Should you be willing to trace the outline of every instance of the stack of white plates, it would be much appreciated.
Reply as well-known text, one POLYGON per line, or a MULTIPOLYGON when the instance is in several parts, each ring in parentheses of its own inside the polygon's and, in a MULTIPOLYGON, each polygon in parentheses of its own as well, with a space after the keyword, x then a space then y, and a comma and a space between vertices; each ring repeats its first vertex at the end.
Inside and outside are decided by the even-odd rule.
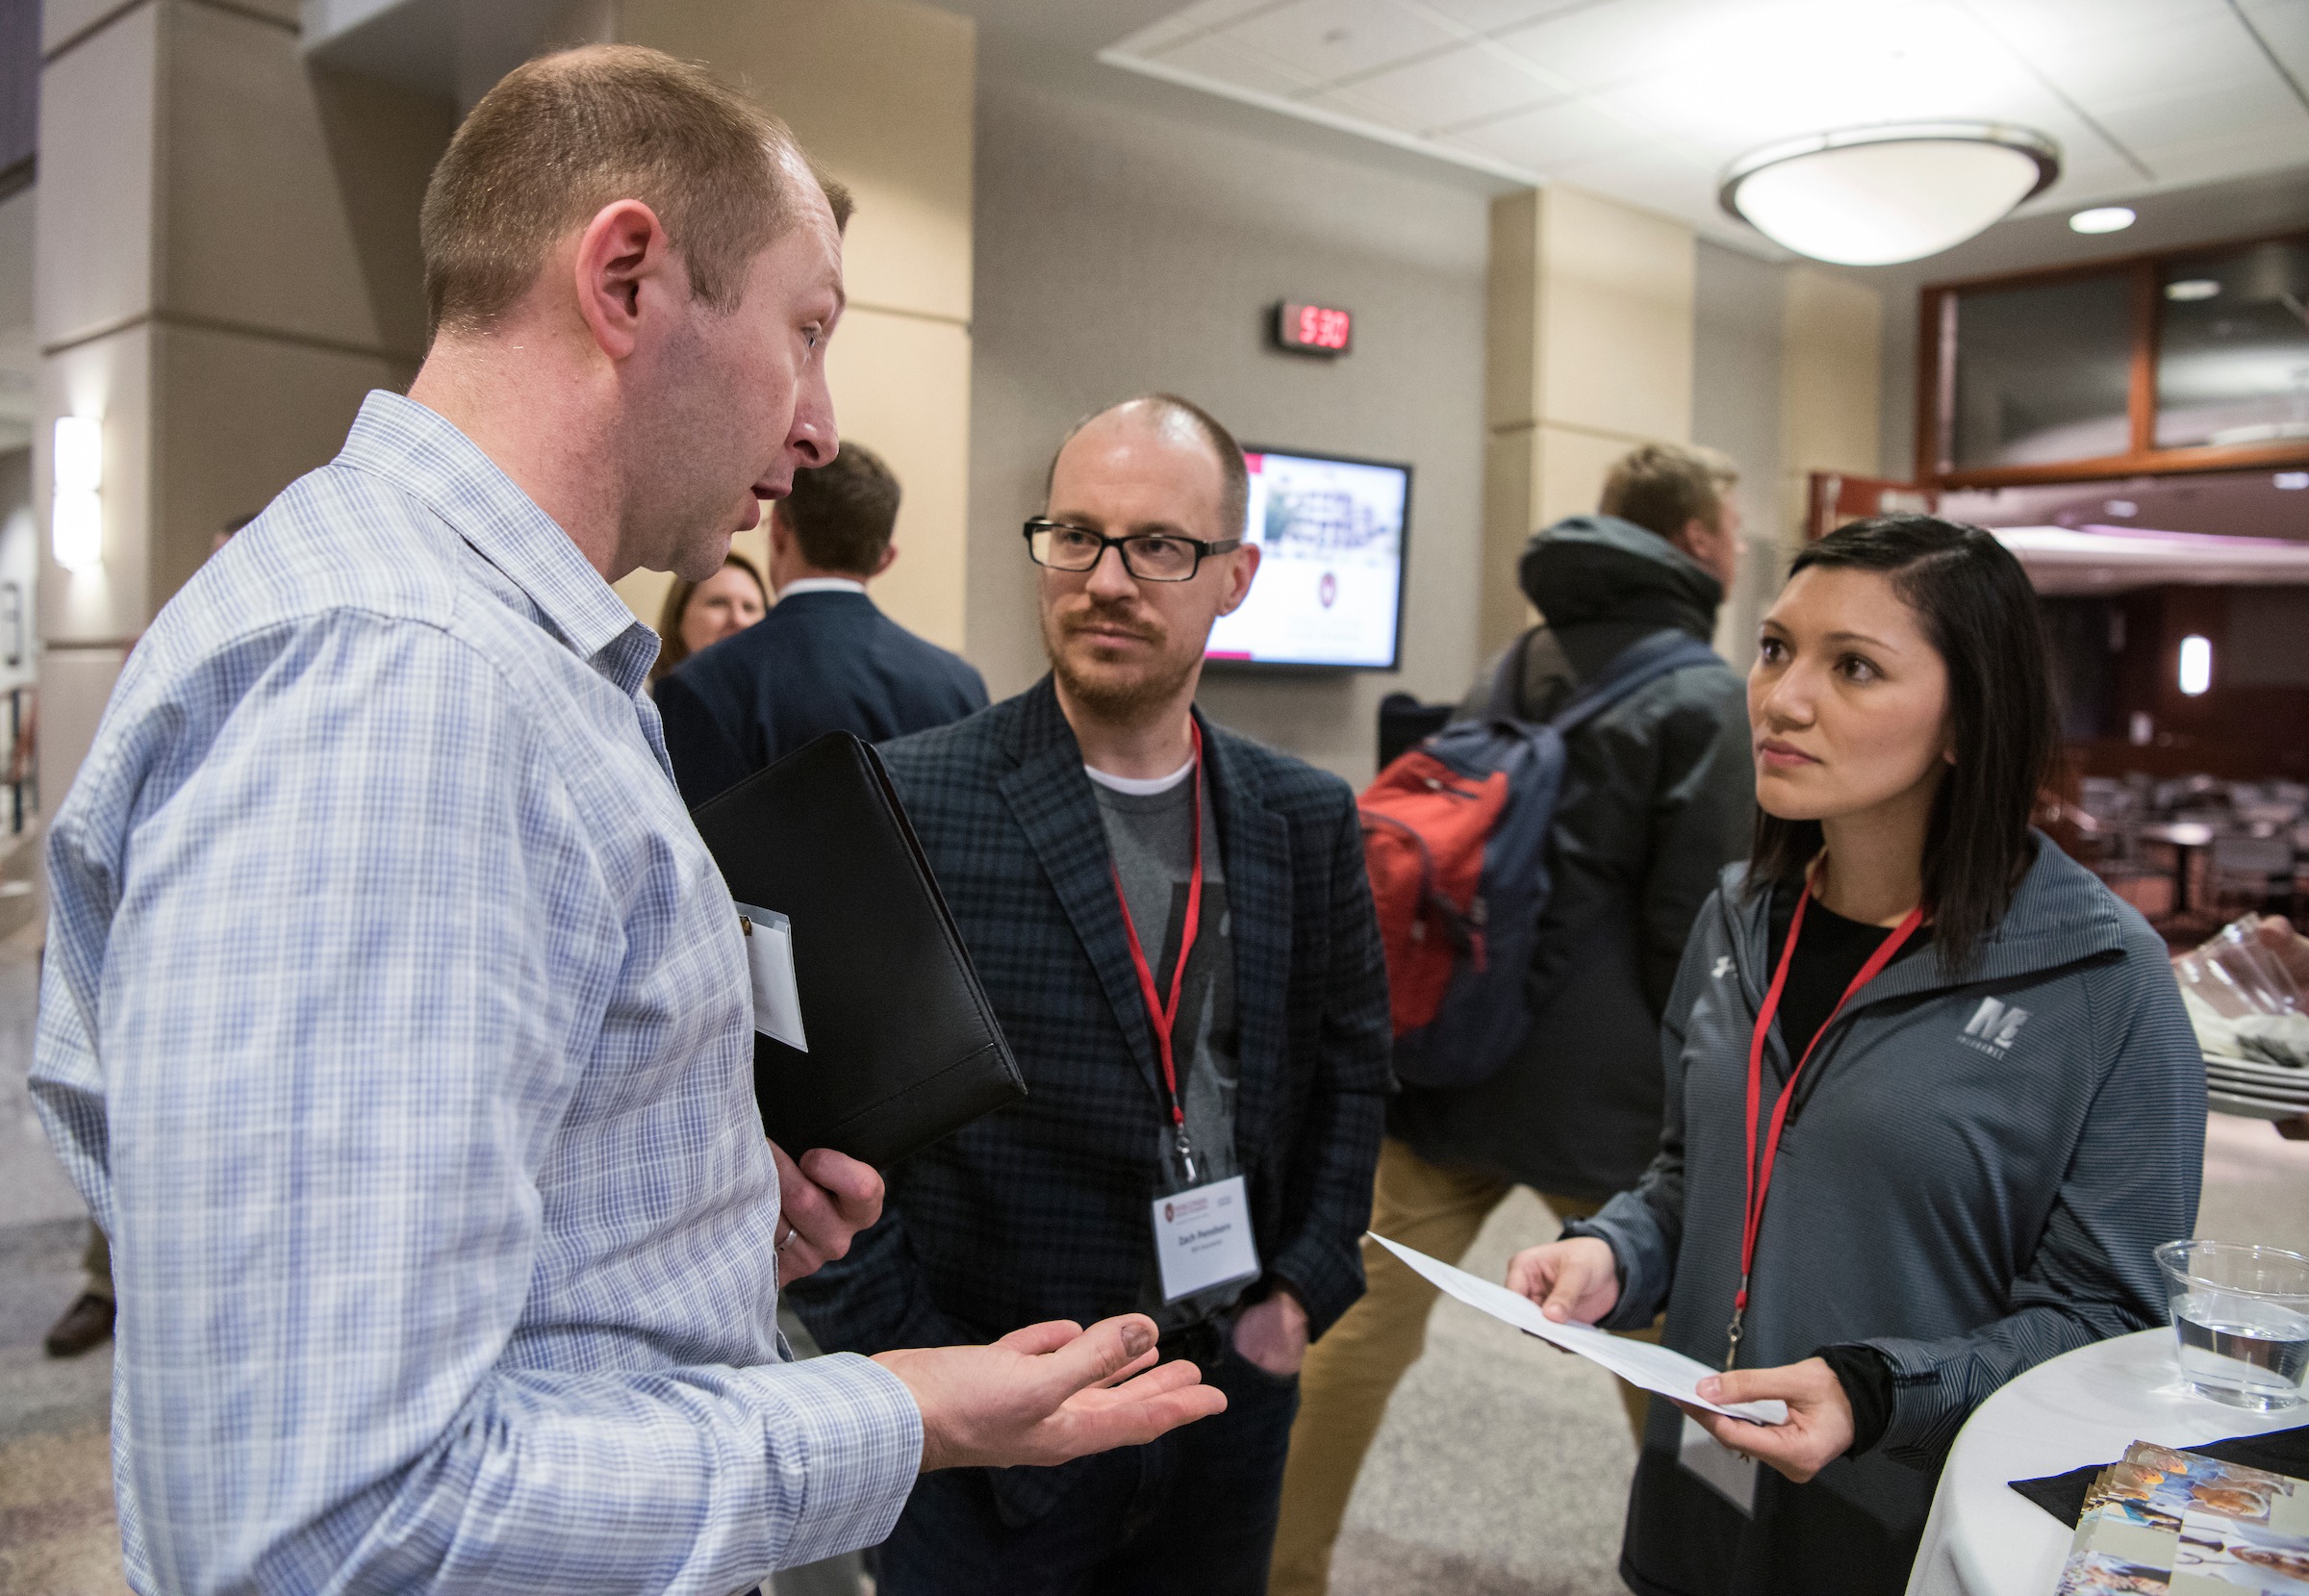
POLYGON ((2309 1114, 2309 1068, 2295 1068, 2254 1059, 2221 1056, 2205 1054, 2209 1107, 2217 1112, 2278 1121, 2309 1114))

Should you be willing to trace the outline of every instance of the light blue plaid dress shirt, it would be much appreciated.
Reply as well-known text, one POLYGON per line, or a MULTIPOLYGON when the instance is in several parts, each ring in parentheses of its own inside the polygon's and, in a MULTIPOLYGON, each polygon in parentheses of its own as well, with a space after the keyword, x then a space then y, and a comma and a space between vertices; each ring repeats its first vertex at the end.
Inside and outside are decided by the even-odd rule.
POLYGON ((777 1182, 750 1093, 750 993, 731 899, 678 799, 644 681, 657 646, 555 524, 445 419, 402 396, 372 393, 336 462, 295 483, 171 601, 133 653, 48 844, 54 906, 32 1084, 51 1139, 112 1241, 119 1311, 112 1440, 127 1572, 139 1591, 737 1591, 780 1567, 881 1540, 905 1500, 921 1456, 920 1413, 897 1378, 857 1356, 782 1362, 774 1317, 777 1182))

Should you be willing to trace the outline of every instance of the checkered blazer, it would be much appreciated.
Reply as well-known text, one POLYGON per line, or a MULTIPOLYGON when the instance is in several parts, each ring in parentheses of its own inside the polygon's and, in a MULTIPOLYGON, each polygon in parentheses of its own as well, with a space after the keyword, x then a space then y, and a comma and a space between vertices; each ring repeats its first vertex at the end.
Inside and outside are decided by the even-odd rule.
MULTIPOLYGON (((790 1289, 807 1325, 828 1350, 865 1350, 992 1339, 1028 1323, 1062 1318, 1087 1322, 1134 1308, 1154 1267, 1149 1213, 1164 1113, 1157 1056, 1128 949, 1099 807, 1049 678, 967 721, 882 745, 886 760, 1027 1079, 1029 1096, 889 1170, 884 1217, 843 1260, 790 1289)), ((1390 1080, 1387 987, 1352 793, 1340 779, 1203 721, 1205 749, 1234 925, 1240 1077, 1235 1133, 1267 1281, 1288 1283, 1320 1334, 1364 1289, 1359 1250, 1390 1080)))

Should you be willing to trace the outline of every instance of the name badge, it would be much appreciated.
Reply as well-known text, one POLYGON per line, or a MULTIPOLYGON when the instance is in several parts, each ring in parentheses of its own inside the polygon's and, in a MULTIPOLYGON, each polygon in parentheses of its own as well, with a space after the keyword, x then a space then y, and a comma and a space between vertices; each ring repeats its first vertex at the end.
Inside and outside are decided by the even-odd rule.
POLYGON ((1153 1227, 1165 1302, 1174 1302, 1218 1285, 1256 1277, 1259 1269, 1244 1178, 1240 1175, 1156 1198, 1152 1203, 1153 1227))
POLYGON ((1744 1515, 1754 1517, 1758 1464, 1727 1449, 1688 1415, 1683 1417, 1679 1460, 1683 1467, 1720 1494, 1744 1515))
POLYGON ((741 903, 736 905, 740 915, 749 972, 756 1030, 806 1053, 808 1050, 793 960, 791 926, 787 915, 741 903))

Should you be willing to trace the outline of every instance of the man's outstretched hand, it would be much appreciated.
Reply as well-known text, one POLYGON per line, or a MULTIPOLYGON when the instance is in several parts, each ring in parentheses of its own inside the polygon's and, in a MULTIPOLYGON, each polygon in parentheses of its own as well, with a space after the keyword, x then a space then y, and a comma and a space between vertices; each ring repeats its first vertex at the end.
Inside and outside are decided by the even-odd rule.
POLYGON ((1083 1329, 1068 1321, 1025 1327, 989 1346, 901 1350, 876 1355, 875 1359, 905 1382, 924 1415, 923 1471, 956 1466, 1050 1465, 1118 1447, 1144 1444, 1184 1424, 1224 1411, 1225 1395, 1200 1383, 1200 1369, 1186 1360, 1154 1365, 1156 1333, 1151 1319, 1128 1314, 1083 1329))

